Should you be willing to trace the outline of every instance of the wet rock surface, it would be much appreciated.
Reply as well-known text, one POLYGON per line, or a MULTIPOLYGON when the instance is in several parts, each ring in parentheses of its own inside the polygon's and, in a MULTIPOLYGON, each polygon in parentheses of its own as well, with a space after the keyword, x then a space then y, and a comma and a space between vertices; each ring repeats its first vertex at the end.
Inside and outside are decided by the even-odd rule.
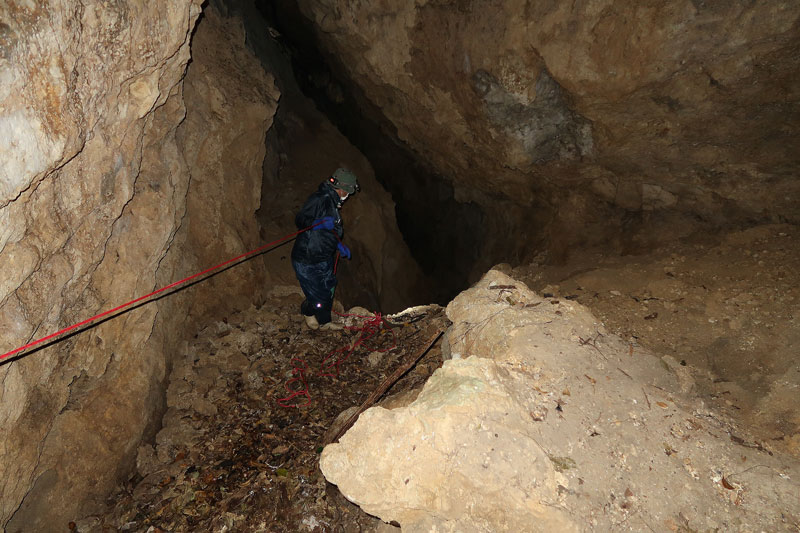
MULTIPOLYGON (((350 329, 328 332, 308 330, 297 311, 302 298, 296 287, 282 287, 273 292, 265 306, 238 313, 204 328, 184 347, 171 373, 167 395, 168 408, 154 442, 139 447, 135 475, 108 499, 109 513, 81 518, 74 522, 76 531, 129 531, 133 532, 200 531, 377 531, 379 527, 394 529, 347 502, 323 478, 318 468, 319 452, 336 419, 346 409, 358 406, 404 359, 422 349, 426 328, 444 312, 435 306, 418 313, 390 319, 397 326, 364 331, 360 330, 373 315, 364 309, 353 309, 359 315, 341 319, 350 329), (301 391, 305 382, 308 393, 289 398, 292 391, 301 391), (303 369, 304 382, 298 379, 298 369, 303 369), (351 351, 342 349, 349 345, 358 345, 351 351)), ((434 348, 389 391, 392 397, 420 386, 441 362, 439 348, 434 348)))

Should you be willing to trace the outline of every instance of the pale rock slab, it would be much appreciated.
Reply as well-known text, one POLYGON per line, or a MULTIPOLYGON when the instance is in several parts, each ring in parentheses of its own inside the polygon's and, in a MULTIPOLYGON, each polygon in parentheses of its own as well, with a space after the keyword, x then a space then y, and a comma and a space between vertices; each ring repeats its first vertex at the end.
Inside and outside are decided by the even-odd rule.
POLYGON ((362 414, 355 427, 346 433, 339 443, 328 446, 323 452, 320 465, 328 480, 338 485, 343 494, 366 511, 388 521, 398 521, 406 531, 579 531, 564 513, 551 506, 557 498, 555 471, 543 449, 534 441, 534 423, 508 393, 497 374, 496 365, 490 360, 471 357, 465 360, 449 361, 434 374, 416 400, 406 408, 393 410, 374 408, 362 414))
POLYGON ((748 441, 747 433, 691 396, 691 374, 672 358, 661 360, 610 335, 582 305, 555 297, 544 299, 513 278, 492 269, 470 289, 457 296, 446 310, 453 324, 446 335, 453 358, 436 371, 412 404, 392 410, 377 407, 367 410, 337 444, 326 447, 319 463, 324 474, 351 501, 386 521, 398 521, 406 531, 550 531, 631 529, 636 530, 790 530, 800 512, 798 498, 800 466, 795 458, 768 451, 748 441))

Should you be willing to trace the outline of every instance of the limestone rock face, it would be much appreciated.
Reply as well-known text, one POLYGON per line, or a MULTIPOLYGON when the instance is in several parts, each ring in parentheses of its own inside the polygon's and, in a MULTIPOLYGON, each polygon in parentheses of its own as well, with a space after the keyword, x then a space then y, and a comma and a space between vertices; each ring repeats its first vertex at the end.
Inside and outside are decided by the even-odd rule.
MULTIPOLYGON (((220 17, 214 9, 206 9, 203 20, 192 40, 192 61, 184 82, 184 97, 188 113, 178 132, 178 144, 188 166, 190 184, 184 222, 189 227, 179 248, 191 252, 198 267, 210 265, 220 259, 233 257, 262 245, 255 213, 261 205, 261 178, 266 149, 265 142, 280 96, 272 78, 245 44, 245 32, 240 20, 220 17)), ((209 279, 201 297, 194 300, 192 310, 193 314, 213 316, 230 309, 231 305, 241 309, 262 300, 267 287, 263 265, 257 261, 248 261, 235 269, 209 279)))
MULTIPOLYGON (((339 166, 347 167, 357 175, 361 190, 346 201, 340 212, 343 220, 344 242, 352 251, 352 259, 338 261, 336 297, 346 306, 359 305, 386 313, 398 311, 429 298, 423 275, 413 258, 398 228, 395 206, 391 196, 376 179, 371 163, 302 92, 296 80, 290 57, 286 53, 284 41, 272 37, 273 29, 265 31, 269 24, 253 0, 218 0, 213 3, 227 16, 240 19, 245 27, 247 44, 274 78, 281 95, 280 104, 267 137, 267 156, 263 163, 264 170, 261 203, 257 216, 263 241, 268 242, 295 231, 295 215, 309 195, 339 166)), ((298 284, 289 257, 292 242, 258 258, 265 264, 265 284, 269 286, 298 284)))
POLYGON ((607 333, 585 308, 572 302, 541 298, 518 281, 492 269, 472 288, 460 294, 446 309, 453 325, 447 334, 451 357, 430 379, 416 400, 406 407, 389 410, 378 407, 367 410, 339 442, 324 448, 320 464, 324 475, 352 501, 386 521, 398 521, 405 531, 608 531, 620 528, 663 530, 783 530, 800 511, 796 497, 800 465, 792 456, 772 455, 749 443, 745 433, 689 395, 693 382, 688 370, 669 356, 659 360, 607 333))
POLYGON ((534 438, 534 423, 503 387, 492 362, 486 359, 471 358, 467 360, 451 361, 431 378, 418 398, 406 409, 390 410, 375 408, 363 413, 356 426, 338 443, 324 449, 320 464, 327 479, 337 484, 342 492, 366 511, 388 521, 400 522, 404 531, 525 531, 538 522, 541 531, 579 531, 565 514, 545 505, 556 498, 555 470, 534 438))
POLYGON ((797 144, 800 133, 798 58, 800 3, 788 0, 751 3, 682 1, 624 5, 608 0, 574 3, 545 0, 342 2, 331 0, 299 0, 298 4, 317 29, 318 38, 349 81, 363 90, 364 107, 378 109, 403 142, 455 183, 457 198, 483 205, 491 235, 484 247, 506 254, 494 260, 507 260, 513 250, 522 255, 520 223, 552 224, 551 239, 578 241, 608 237, 587 232, 587 226, 612 226, 627 210, 649 217, 666 211, 681 213, 715 223, 756 218, 800 221, 797 144), (537 207, 539 219, 520 206, 537 207))
MULTIPOLYGON (((261 183, 259 158, 264 152, 263 136, 276 106, 277 93, 247 87, 272 86, 258 64, 246 57, 241 28, 224 27, 231 49, 192 64, 185 94, 193 109, 187 110, 182 82, 190 56, 190 41, 200 9, 200 0, 113 3, 52 0, 44 2, 3 2, 0 6, 0 272, 0 354, 208 266, 210 260, 248 245, 261 183), (224 60, 242 64, 247 68, 237 79, 222 72, 224 60), (216 113, 205 128, 198 127, 197 114, 216 113), (237 179, 223 187, 220 182, 235 175, 237 179)), ((119 476, 130 471, 141 436, 151 431, 164 403, 163 384, 171 356, 197 313, 234 306, 230 295, 247 294, 246 307, 259 295, 252 288, 254 266, 217 276, 213 290, 224 284, 229 294, 213 293, 202 284, 136 309, 85 332, 0 367, 0 525, 13 532, 60 529, 107 494, 119 476)), ((214 23, 209 15, 196 33, 199 41, 214 23)))

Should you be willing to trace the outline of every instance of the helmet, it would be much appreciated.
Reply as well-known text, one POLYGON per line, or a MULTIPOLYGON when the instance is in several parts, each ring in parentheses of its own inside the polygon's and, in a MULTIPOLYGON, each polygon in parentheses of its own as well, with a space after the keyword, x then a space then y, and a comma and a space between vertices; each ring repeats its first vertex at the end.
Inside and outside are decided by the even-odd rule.
POLYGON ((349 194, 352 194, 360 190, 356 176, 349 170, 345 168, 338 168, 329 179, 329 182, 333 187, 341 189, 345 191, 349 194))

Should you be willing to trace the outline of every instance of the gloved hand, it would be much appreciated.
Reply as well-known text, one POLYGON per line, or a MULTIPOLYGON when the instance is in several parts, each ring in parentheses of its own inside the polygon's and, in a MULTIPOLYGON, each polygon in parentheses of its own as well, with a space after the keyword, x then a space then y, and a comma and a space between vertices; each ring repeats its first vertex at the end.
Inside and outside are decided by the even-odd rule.
POLYGON ((340 242, 339 242, 337 246, 338 249, 342 257, 346 259, 350 259, 351 257, 351 252, 347 246, 340 242))
POLYGON ((329 230, 334 230, 334 218, 331 216, 327 216, 316 220, 312 223, 316 225, 312 229, 314 230, 322 230, 320 229, 329 230))

